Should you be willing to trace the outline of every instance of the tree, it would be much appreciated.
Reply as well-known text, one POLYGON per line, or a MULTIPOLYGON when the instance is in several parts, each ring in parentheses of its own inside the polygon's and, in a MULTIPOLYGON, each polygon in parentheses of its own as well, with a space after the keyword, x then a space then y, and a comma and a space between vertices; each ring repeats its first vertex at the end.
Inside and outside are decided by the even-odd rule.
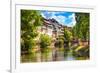
POLYGON ((76 20, 76 24, 73 28, 73 35, 78 38, 82 40, 89 40, 89 13, 75 13, 76 20))
POLYGON ((89 24, 90 20, 89 21, 90 17, 89 13, 75 13, 76 23, 76 24, 73 28, 73 32, 72 30, 74 38, 78 38, 76 39, 80 41, 78 41, 79 45, 75 48, 76 50, 74 51, 75 55, 76 55, 84 57, 89 57, 89 39, 90 35, 89 32, 90 34, 89 27, 90 22, 89 24), (88 45, 82 45, 83 42, 84 44, 83 40, 86 41, 88 41, 88 45))
POLYGON ((70 43, 73 37, 72 34, 72 32, 65 28, 64 31, 64 39, 65 43, 69 46, 67 47, 70 47, 70 44, 72 43, 70 43))
POLYGON ((40 47, 42 51, 43 51, 48 48, 48 46, 52 45, 51 44, 51 39, 48 35, 44 34, 41 34, 40 39, 40 47))
POLYGON ((40 26, 41 26, 43 19, 42 21, 42 16, 41 16, 39 11, 35 10, 21 10, 21 50, 23 51, 24 50, 28 52, 28 53, 32 52, 29 50, 34 49, 32 48, 36 45, 35 44, 34 38, 36 38, 38 34, 37 31, 37 27, 40 26))

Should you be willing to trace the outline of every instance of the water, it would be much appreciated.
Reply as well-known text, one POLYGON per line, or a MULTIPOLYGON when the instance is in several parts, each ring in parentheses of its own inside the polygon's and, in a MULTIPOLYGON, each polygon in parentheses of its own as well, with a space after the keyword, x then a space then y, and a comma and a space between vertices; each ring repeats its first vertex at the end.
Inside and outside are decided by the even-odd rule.
POLYGON ((76 58, 71 54, 73 53, 69 52, 67 53, 67 57, 65 57, 65 60, 76 60, 76 58))
POLYGON ((73 54, 72 50, 69 50, 68 52, 56 50, 53 50, 48 52, 42 53, 39 51, 31 55, 22 55, 21 60, 21 62, 44 62, 57 61, 65 61, 72 60, 76 60, 75 56, 73 56, 73 54))

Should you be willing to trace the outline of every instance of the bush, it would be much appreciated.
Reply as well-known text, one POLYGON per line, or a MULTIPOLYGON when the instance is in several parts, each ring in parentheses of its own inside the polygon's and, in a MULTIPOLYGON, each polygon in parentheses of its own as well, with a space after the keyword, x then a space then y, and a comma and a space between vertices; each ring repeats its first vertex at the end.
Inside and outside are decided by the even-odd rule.
POLYGON ((51 39, 48 35, 42 34, 40 37, 40 48, 44 49, 49 47, 47 46, 50 46, 51 44, 51 39))

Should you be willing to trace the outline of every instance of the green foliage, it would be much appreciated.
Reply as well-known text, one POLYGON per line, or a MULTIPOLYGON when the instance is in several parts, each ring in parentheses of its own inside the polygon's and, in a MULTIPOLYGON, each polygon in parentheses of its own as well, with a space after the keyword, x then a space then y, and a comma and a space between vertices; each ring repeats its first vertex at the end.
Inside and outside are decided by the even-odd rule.
POLYGON ((71 42, 73 38, 72 32, 65 28, 64 31, 64 43, 66 47, 70 47, 71 46, 71 42))
POLYGON ((42 21, 41 23, 42 16, 41 16, 39 11, 35 10, 21 10, 21 25, 23 25, 22 29, 23 27, 28 29, 29 28, 33 28, 33 30, 36 25, 37 26, 41 25, 42 21), (26 27, 27 24, 29 27, 26 27), (33 26, 34 26, 34 27, 30 27, 33 26))
POLYGON ((33 10, 21 10, 21 50, 27 50, 29 53, 33 47, 34 48, 35 45, 35 41, 34 40, 37 36, 38 35, 37 31, 37 27, 40 26, 41 26, 43 19, 42 21, 42 16, 41 16, 39 11, 33 10))
POLYGON ((72 32, 66 29, 64 29, 64 40, 69 41, 71 41, 73 37, 72 34, 72 32))
POLYGON ((45 34, 41 34, 40 39, 40 46, 42 49, 46 48, 51 45, 51 38, 47 35, 45 34))
POLYGON ((75 13, 77 23, 76 24, 73 28, 73 33, 74 37, 80 38, 82 40, 89 40, 89 13, 75 13))

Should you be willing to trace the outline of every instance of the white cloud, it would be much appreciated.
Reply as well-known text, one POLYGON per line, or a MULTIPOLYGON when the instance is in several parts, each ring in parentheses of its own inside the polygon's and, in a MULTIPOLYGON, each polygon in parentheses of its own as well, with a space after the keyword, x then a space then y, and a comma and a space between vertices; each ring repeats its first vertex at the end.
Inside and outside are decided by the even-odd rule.
POLYGON ((57 20, 60 24, 64 24, 66 17, 61 15, 57 16, 54 15, 50 18, 53 18, 57 20))
POLYGON ((75 13, 71 13, 73 14, 66 16, 60 14, 62 13, 66 13, 64 12, 51 12, 47 11, 45 12, 44 12, 41 14, 43 17, 48 19, 49 18, 53 18, 57 20, 60 24, 66 25, 70 27, 74 26, 76 23, 75 17, 75 13), (59 15, 56 15, 57 14, 59 15))
POLYGON ((68 24, 66 24, 67 26, 72 27, 76 24, 75 13, 71 14, 73 15, 68 16, 68 19, 71 19, 71 22, 68 24))
POLYGON ((46 18, 47 17, 43 14, 45 13, 41 13, 42 17, 46 18))

